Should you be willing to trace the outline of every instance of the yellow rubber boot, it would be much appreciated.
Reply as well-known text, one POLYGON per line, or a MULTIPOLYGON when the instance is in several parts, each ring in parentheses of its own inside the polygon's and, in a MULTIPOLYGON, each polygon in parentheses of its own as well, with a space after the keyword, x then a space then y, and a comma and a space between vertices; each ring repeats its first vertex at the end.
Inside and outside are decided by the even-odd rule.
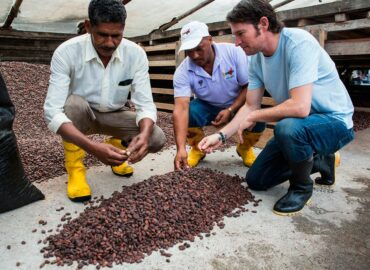
POLYGON ((206 154, 201 151, 200 151, 198 147, 198 143, 203 139, 205 135, 202 129, 203 128, 196 127, 194 128, 188 128, 188 135, 187 137, 188 143, 191 147, 191 149, 188 154, 188 158, 187 161, 189 166, 192 167, 196 167, 198 164, 200 160, 204 159, 205 155, 206 154))
POLYGON ((91 199, 91 191, 89 186, 86 180, 86 171, 85 167, 83 163, 83 159, 86 153, 79 147, 69 142, 63 141, 65 157, 65 167, 68 174, 67 195, 70 200, 78 202, 86 201, 91 199))
POLYGON ((238 143, 236 150, 237 154, 241 157, 245 166, 250 167, 251 167, 254 162, 256 158, 252 148, 258 141, 262 134, 262 132, 257 133, 253 132, 245 131, 243 133, 243 144, 238 143))
MULTIPOLYGON (((123 162, 121 165, 115 166, 111 166, 112 170, 112 171, 115 175, 124 177, 128 177, 132 176, 134 171, 132 167, 127 164, 127 162, 123 162)), ((125 150, 126 150, 126 146, 125 148, 121 143, 121 140, 117 138, 112 137, 107 140, 106 139, 106 143, 110 144, 120 149, 125 150)))
POLYGON ((341 160, 340 152, 338 151, 336 152, 335 153, 335 167, 339 167, 341 160))

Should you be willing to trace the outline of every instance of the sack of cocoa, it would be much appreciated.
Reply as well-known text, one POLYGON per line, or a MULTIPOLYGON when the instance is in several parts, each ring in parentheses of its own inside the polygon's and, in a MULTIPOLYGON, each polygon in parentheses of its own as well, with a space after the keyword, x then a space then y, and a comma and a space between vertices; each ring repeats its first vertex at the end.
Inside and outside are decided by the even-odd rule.
POLYGON ((25 175, 19 152, 15 135, 12 129, 12 127, 15 115, 15 109, 10 99, 5 83, 1 74, 0 75, 0 213, 15 209, 20 207, 45 198, 42 192, 31 183, 25 175))

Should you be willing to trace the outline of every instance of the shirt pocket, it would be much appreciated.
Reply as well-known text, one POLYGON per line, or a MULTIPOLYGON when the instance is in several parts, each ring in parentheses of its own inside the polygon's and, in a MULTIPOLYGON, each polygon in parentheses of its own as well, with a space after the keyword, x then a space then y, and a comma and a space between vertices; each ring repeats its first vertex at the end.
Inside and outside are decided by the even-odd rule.
POLYGON ((114 97, 113 103, 117 105, 120 105, 126 103, 131 87, 131 83, 130 85, 120 86, 120 85, 116 87, 114 97))

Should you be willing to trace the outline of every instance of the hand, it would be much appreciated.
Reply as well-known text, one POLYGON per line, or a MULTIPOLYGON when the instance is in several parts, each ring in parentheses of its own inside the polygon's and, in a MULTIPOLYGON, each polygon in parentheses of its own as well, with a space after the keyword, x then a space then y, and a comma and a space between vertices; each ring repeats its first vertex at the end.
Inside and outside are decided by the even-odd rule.
POLYGON ((198 148, 202 151, 206 153, 210 153, 216 149, 216 148, 222 144, 222 143, 219 139, 220 134, 213 134, 211 135, 206 137, 202 139, 198 145, 198 148))
POLYGON ((129 144, 127 150, 130 154, 128 160, 131 163, 135 163, 140 161, 141 160, 147 155, 148 151, 148 144, 149 138, 140 133, 132 139, 132 140, 129 144))
POLYGON ((180 170, 184 169, 189 168, 187 161, 187 153, 185 149, 180 149, 182 150, 178 150, 174 160, 174 166, 175 170, 180 170))
POLYGON ((244 143, 243 136, 243 134, 244 130, 248 130, 251 131, 256 124, 256 122, 248 121, 250 120, 246 120, 242 122, 239 126, 238 131, 238 135, 240 143, 244 143))
POLYGON ((104 143, 96 143, 91 153, 92 154, 97 157, 100 161, 107 165, 116 166, 121 164, 128 159, 129 154, 124 150, 117 148, 112 145, 104 143))
POLYGON ((225 110, 220 111, 216 117, 214 121, 211 121, 212 125, 216 126, 217 127, 224 125, 229 122, 229 121, 231 118, 231 112, 227 109, 223 109, 225 110))

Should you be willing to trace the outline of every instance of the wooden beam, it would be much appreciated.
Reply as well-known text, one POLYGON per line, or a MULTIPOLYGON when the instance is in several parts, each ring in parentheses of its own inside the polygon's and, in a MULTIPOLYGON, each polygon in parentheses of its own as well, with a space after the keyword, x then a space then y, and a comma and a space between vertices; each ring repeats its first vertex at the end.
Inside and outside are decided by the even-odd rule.
POLYGON ((175 57, 176 67, 178 67, 182 62, 185 59, 186 55, 185 57, 185 52, 183 51, 179 51, 181 44, 182 43, 178 41, 176 42, 175 57))
POLYGON ((190 15, 200 9, 214 1, 215 0, 205 0, 193 8, 184 13, 179 16, 174 18, 169 22, 162 25, 157 29, 160 31, 164 31, 176 24, 181 20, 186 17, 190 15))
POLYGON ((361 19, 348 21, 341 23, 328 23, 313 25, 306 26, 302 27, 304 29, 310 32, 313 30, 317 30, 322 29, 328 32, 343 31, 356 30, 370 28, 370 19, 364 18, 366 19, 361 19))
POLYGON ((161 88, 152 88, 152 93, 157 94, 173 95, 174 94, 174 90, 173 89, 161 88))
POLYGON ((327 41, 325 45, 325 49, 329 55, 334 56, 356 55, 369 55, 370 53, 370 38, 366 38, 362 39, 355 39, 345 40, 327 41))
POLYGON ((274 98, 268 97, 263 97, 262 100, 262 105, 271 106, 275 106, 276 104, 276 102, 272 99, 274 98))
POLYGON ((11 29, 11 25, 14 19, 15 18, 17 17, 19 10, 19 9, 21 5, 23 0, 16 0, 11 9, 9 12, 8 16, 6 20, 1 28, 2 29, 11 29))
MULTIPOLYGON (((142 42, 146 42, 155 40, 159 40, 171 38, 179 38, 181 29, 177 29, 164 31, 165 32, 156 32, 150 35, 145 35, 133 37, 129 37, 130 40, 137 43, 142 42)), ((210 32, 212 32, 225 29, 229 29, 229 25, 227 21, 222 21, 220 22, 211 23, 207 24, 210 32)))
POLYGON ((173 80, 173 75, 171 74, 150 74, 150 79, 155 80, 173 80))
POLYGON ((169 54, 152 54, 147 56, 148 60, 151 61, 158 61, 171 60, 175 60, 175 56, 173 52, 169 52, 169 54))
POLYGON ((365 112, 370 113, 370 108, 368 107, 354 107, 354 110, 357 112, 365 112))
POLYGON ((161 61, 149 61, 149 66, 152 67, 157 67, 172 66, 176 66, 176 60, 165 60, 161 61))
POLYGON ((301 27, 314 24, 316 23, 316 21, 311 19, 299 19, 297 25, 297 27, 301 27))
POLYGON ((285 0, 281 2, 272 6, 274 10, 275 9, 276 9, 285 5, 295 0, 285 0))
POLYGON ((280 21, 296 20, 304 18, 311 18, 319 16, 331 15, 341 13, 352 11, 361 10, 365 10, 370 8, 370 0, 343 0, 329 3, 312 6, 281 11, 277 12, 277 15, 280 21))
POLYGON ((213 41, 220 43, 220 42, 233 43, 234 43, 235 40, 234 39, 232 35, 224 35, 222 36, 215 36, 213 37, 213 41))
POLYGON ((76 36, 75 34, 54 33, 42 32, 21 31, 12 31, 0 29, 0 38, 13 39, 23 39, 42 40, 40 41, 47 40, 58 41, 62 42, 66 40, 76 36))
POLYGON ((176 46, 176 42, 172 42, 174 43, 168 43, 157 45, 151 46, 147 46, 143 47, 146 52, 161 51, 171 50, 175 50, 176 46))
POLYGON ((161 109, 173 111, 174 107, 174 105, 172 104, 163 103, 155 102, 155 104, 157 108, 157 109, 161 109))
POLYGON ((347 14, 343 13, 338 13, 340 14, 335 14, 335 22, 344 22, 348 20, 348 18, 347 14))
POLYGON ((310 32, 318 41, 321 47, 324 47, 325 46, 325 42, 327 39, 327 32, 325 30, 321 29, 313 29, 315 30, 311 30, 310 32))

